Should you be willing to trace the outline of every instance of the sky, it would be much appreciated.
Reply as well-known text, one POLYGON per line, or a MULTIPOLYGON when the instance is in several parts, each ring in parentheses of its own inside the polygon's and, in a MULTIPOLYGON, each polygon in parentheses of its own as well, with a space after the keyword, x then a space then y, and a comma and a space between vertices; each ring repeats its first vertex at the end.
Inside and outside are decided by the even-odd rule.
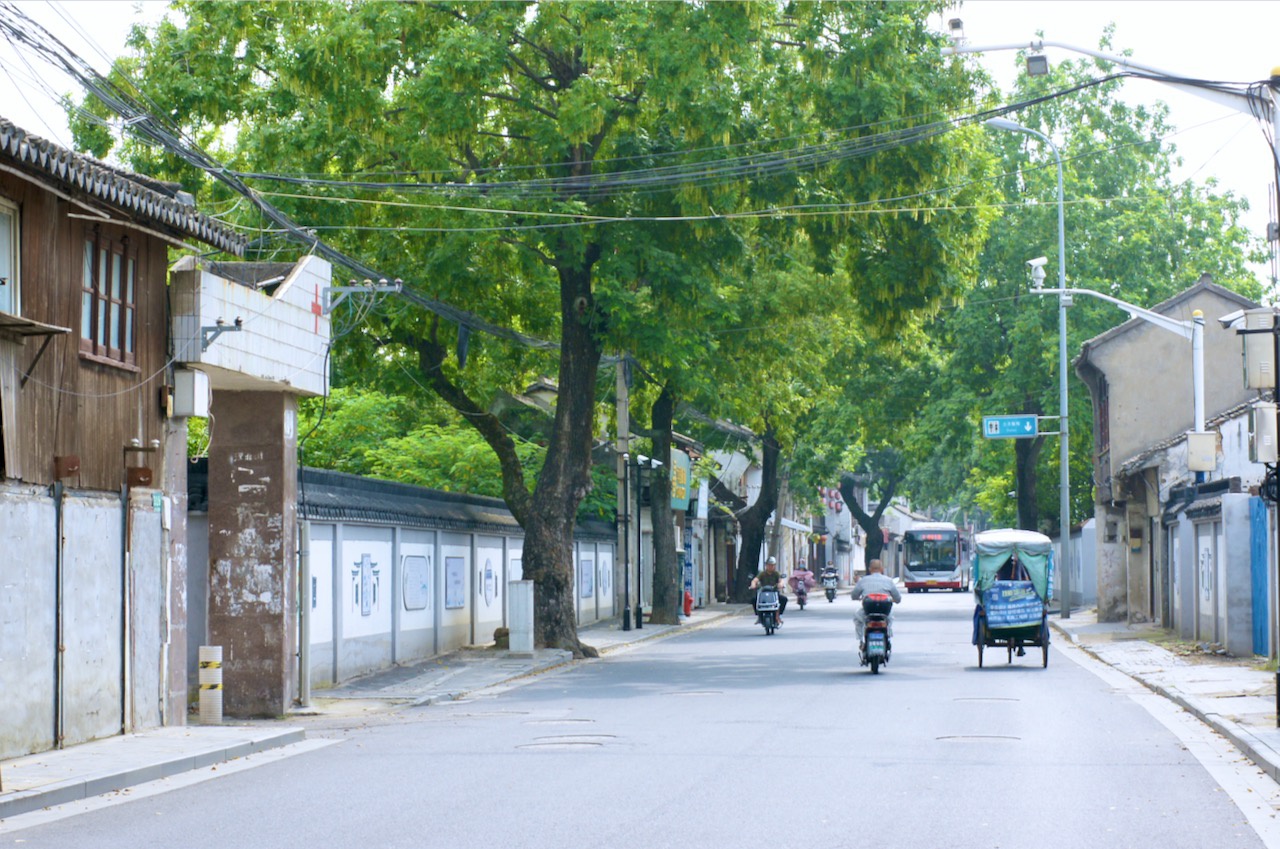
MULTIPOLYGON (((1242 82, 1262 80, 1280 65, 1280 2, 1265 0, 971 0, 936 18, 937 29, 947 31, 946 20, 958 16, 963 22, 963 36, 972 46, 1030 42, 1041 32, 1048 39, 1095 50, 1108 22, 1116 25, 1111 53, 1131 51, 1133 60, 1182 76, 1242 82)), ((1170 106, 1170 122, 1179 130, 1171 140, 1185 160, 1179 178, 1216 178, 1221 186, 1249 199, 1251 210, 1244 221, 1251 231, 1263 235, 1268 221, 1268 187, 1274 180, 1261 130, 1251 117, 1154 82, 1131 80, 1124 83, 1124 96, 1133 103, 1163 101, 1170 106)), ((164 15, 166 4, 157 0, 17 0, 20 7, 103 72, 122 50, 130 25, 137 21, 154 22, 164 15)), ((6 42, 0 42, 0 114, 24 129, 69 147, 71 141, 61 109, 46 88, 62 93, 72 92, 74 84, 43 66, 28 67, 6 42)), ((986 52, 981 59, 1006 90, 1019 71, 1013 50, 986 52)), ((1049 47, 1045 52, 1052 63, 1080 57, 1068 51, 1049 47)))

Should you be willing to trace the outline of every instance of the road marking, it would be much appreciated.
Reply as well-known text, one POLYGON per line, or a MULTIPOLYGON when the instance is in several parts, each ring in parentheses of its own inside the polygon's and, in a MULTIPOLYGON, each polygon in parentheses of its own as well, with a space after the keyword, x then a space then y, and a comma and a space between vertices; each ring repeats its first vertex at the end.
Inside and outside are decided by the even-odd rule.
POLYGON ((1194 715, 1168 699, 1154 692, 1133 678, 1092 657, 1075 645, 1058 642, 1054 647, 1062 654, 1100 678, 1117 692, 1133 699, 1175 736, 1228 795, 1266 846, 1280 846, 1280 786, 1228 740, 1194 715))
POLYGON ((308 740, 264 751, 225 762, 96 796, 38 810, 0 820, 0 834, 7 834, 59 821, 63 819, 88 813, 184 788, 334 745, 344 741, 323 739, 308 740))

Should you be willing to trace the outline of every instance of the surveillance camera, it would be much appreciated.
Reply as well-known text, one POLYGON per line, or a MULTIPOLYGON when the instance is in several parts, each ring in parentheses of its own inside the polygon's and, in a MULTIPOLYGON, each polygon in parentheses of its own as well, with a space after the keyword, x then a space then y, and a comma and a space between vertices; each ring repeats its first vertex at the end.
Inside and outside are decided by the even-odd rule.
POLYGON ((1047 264, 1047 257, 1042 256, 1034 259, 1028 260, 1026 264, 1034 269, 1041 268, 1047 264))

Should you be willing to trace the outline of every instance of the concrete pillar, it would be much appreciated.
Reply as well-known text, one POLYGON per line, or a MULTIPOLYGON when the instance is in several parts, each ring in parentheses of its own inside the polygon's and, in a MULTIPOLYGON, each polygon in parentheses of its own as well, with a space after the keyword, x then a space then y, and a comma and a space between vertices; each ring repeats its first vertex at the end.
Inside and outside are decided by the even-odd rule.
POLYGON ((296 589, 297 421, 295 397, 284 393, 213 391, 209 475, 209 644, 223 647, 224 713, 232 717, 280 716, 291 705, 296 677, 296 589))
POLYGON ((168 499, 166 522, 167 533, 166 568, 167 585, 165 666, 168 680, 161 683, 166 694, 163 715, 165 725, 185 725, 188 696, 188 672, 187 663, 188 641, 187 588, 188 564, 187 539, 187 485, 188 481, 187 440, 187 418, 168 418, 164 424, 163 491, 168 499))

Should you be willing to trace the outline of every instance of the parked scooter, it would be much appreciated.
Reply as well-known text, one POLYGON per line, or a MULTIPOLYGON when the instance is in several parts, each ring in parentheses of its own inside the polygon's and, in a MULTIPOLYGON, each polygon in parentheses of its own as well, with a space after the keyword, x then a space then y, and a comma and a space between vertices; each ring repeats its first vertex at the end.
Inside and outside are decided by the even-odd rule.
POLYGON ((757 591, 757 600, 756 607, 759 617, 760 624, 764 627, 766 635, 772 635, 779 625, 779 613, 780 605, 778 589, 774 586, 762 586, 757 591))
POLYGON ((891 651, 891 643, 889 633, 889 617, 893 604, 892 598, 888 594, 880 593, 869 593, 863 597, 862 604, 866 619, 862 642, 859 648, 859 659, 862 666, 870 665, 873 674, 878 674, 880 666, 889 663, 891 651))
POLYGON ((837 574, 833 571, 824 571, 822 578, 822 582, 826 597, 829 603, 834 601, 837 593, 838 579, 837 574))

